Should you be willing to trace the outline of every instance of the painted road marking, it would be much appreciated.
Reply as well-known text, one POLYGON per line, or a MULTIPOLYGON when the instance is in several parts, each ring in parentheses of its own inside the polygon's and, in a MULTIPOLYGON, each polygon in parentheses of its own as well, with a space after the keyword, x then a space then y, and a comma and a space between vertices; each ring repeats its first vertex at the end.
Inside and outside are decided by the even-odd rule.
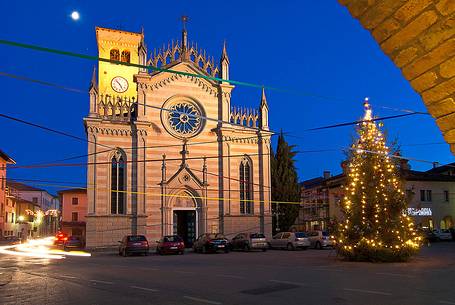
POLYGON ((182 271, 177 270, 173 272, 184 274, 195 274, 195 272, 183 271, 182 271))
POLYGON ((335 269, 328 267, 315 267, 317 268, 313 268, 313 270, 318 271, 327 271, 340 272, 344 272, 344 270, 339 269, 335 269))
POLYGON ((184 298, 198 302, 209 304, 218 305, 223 304, 219 302, 218 302, 205 299, 195 297, 187 296, 183 296, 183 298, 184 298))
POLYGON ((285 281, 277 280, 268 280, 271 282, 285 284, 296 285, 301 286, 305 286, 305 284, 300 282, 285 281))
POLYGON ((358 289, 344 288, 343 290, 347 291, 358 292, 367 293, 371 294, 384 295, 391 296, 392 294, 390 293, 378 291, 370 290, 358 289))
POLYGON ((218 276, 216 277, 231 278, 239 279, 243 279, 246 278, 242 276, 230 275, 226 275, 220 274, 215 276, 218 276))
POLYGON ((96 283, 108 284, 112 284, 114 283, 106 281, 98 280, 88 280, 91 282, 96 283))
POLYGON ((441 304, 455 304, 455 302, 441 300, 438 302, 441 304))
POLYGON ((65 275, 60 275, 60 277, 72 279, 77 279, 77 277, 65 275))
POLYGON ((144 287, 134 286, 130 286, 130 288, 131 288, 147 291, 153 292, 157 292, 160 290, 156 289, 148 288, 144 287))
POLYGON ((389 273, 388 273, 379 272, 375 274, 382 275, 387 275, 400 277, 415 278, 415 276, 403 274, 389 273))

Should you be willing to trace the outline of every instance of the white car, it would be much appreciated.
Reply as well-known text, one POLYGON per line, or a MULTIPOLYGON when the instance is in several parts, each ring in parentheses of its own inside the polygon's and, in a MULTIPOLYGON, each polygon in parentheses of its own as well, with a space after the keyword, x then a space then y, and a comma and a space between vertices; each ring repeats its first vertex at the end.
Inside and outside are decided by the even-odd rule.
POLYGON ((303 232, 281 232, 273 236, 269 243, 269 247, 273 249, 281 249, 294 250, 300 248, 305 250, 310 246, 310 242, 305 233, 303 232))
POLYGON ((311 247, 312 247, 316 249, 321 249, 329 247, 334 248, 336 243, 334 238, 329 235, 328 232, 324 231, 311 231, 306 233, 310 241, 311 247))
POLYGON ((450 231, 446 229, 436 229, 432 231, 438 240, 452 240, 452 236, 450 231))

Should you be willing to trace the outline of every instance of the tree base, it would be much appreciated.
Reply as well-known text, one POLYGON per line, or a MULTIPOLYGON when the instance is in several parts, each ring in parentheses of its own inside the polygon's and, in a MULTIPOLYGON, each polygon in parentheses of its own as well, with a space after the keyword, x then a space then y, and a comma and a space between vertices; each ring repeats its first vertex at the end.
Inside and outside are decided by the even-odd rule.
POLYGON ((377 247, 373 248, 369 246, 359 245, 351 250, 339 248, 337 252, 342 257, 349 261, 368 262, 404 262, 409 261, 410 258, 418 252, 418 249, 411 247, 405 247, 398 249, 394 249, 381 247, 377 247))

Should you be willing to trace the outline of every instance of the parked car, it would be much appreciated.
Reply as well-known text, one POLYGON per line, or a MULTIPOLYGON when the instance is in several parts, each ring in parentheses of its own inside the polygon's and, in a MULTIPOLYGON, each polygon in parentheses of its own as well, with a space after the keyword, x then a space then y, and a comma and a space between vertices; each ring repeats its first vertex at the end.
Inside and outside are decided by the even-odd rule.
POLYGON ((64 249, 65 251, 71 249, 80 249, 84 248, 84 243, 81 237, 79 236, 70 236, 64 243, 64 249))
POLYGON ((302 249, 306 250, 310 246, 310 242, 308 238, 304 232, 283 232, 275 234, 269 242, 269 247, 272 249, 285 249, 289 250, 302 249))
POLYGON ((176 253, 180 254, 184 254, 185 245, 183 239, 177 235, 168 235, 170 236, 165 236, 157 242, 157 245, 156 252, 161 255, 166 254, 176 253))
POLYGON ((222 234, 218 233, 206 233, 199 236, 193 245, 194 252, 199 252, 203 253, 212 252, 223 251, 228 254, 230 246, 228 240, 222 234))
POLYGON ((133 253, 137 253, 141 254, 148 255, 149 251, 149 245, 147 240, 145 236, 141 235, 128 235, 123 237, 122 241, 119 241, 120 245, 119 246, 119 255, 126 256, 133 253))
POLYGON ((432 230, 428 229, 421 229, 417 231, 424 237, 426 243, 427 242, 433 242, 438 241, 438 237, 436 235, 432 230))
POLYGON ((68 234, 62 232, 58 232, 55 237, 54 240, 54 245, 58 246, 62 246, 68 239, 68 234))
POLYGON ((257 249, 264 251, 266 251, 268 247, 267 241, 265 235, 261 233, 240 233, 231 240, 230 245, 232 250, 241 250, 248 251, 252 250, 257 249))
POLYGON ((14 245, 19 244, 21 243, 21 239, 19 237, 15 236, 6 236, 1 239, 0 240, 0 245, 14 245))
POLYGON ((307 233, 308 239, 309 237, 311 247, 315 248, 316 249, 322 249, 328 247, 334 247, 336 243, 334 238, 330 237, 329 233, 326 231, 311 231, 307 233))
POLYGON ((434 231, 433 229, 433 234, 436 236, 437 240, 452 240, 452 235, 450 231, 451 230, 445 229, 435 229, 434 231))

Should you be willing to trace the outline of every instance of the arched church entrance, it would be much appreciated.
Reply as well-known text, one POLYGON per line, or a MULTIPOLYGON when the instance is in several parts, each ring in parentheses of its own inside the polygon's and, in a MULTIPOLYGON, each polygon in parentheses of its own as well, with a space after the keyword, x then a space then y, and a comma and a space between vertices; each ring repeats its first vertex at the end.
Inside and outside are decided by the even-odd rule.
POLYGON ((172 226, 173 234, 179 235, 184 241, 186 247, 192 247, 194 240, 197 238, 199 221, 198 222, 199 215, 198 206, 199 208, 198 199, 191 192, 186 190, 182 190, 175 195, 172 206, 172 226))

